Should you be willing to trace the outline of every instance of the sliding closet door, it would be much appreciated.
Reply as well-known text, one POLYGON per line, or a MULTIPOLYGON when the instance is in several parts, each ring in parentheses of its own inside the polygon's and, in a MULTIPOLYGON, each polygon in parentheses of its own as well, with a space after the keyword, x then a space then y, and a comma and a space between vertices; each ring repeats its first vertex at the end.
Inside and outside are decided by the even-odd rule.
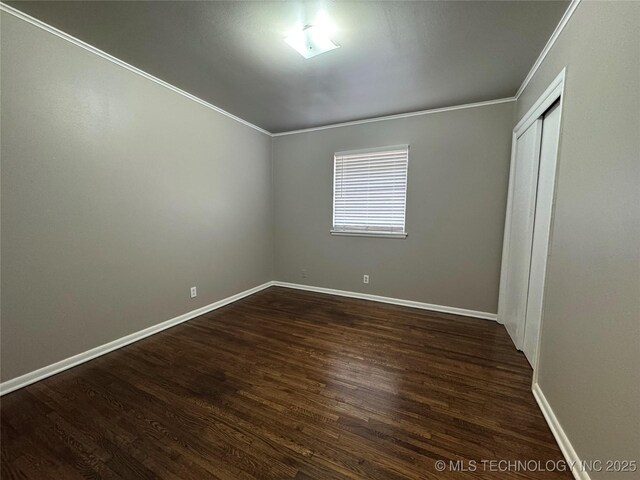
POLYGON ((523 349, 524 331, 528 292, 537 184, 542 128, 542 120, 537 120, 521 135, 516 140, 516 149, 512 175, 507 223, 507 231, 505 236, 506 262, 505 280, 503 286, 500 316, 518 349, 523 349))
POLYGON ((558 100, 545 114, 543 120, 540 159, 532 250, 528 298, 525 327, 523 351, 532 366, 536 368, 537 354, 542 316, 544 283, 546 270, 554 193, 554 184, 557 161, 560 121, 560 108, 558 100))

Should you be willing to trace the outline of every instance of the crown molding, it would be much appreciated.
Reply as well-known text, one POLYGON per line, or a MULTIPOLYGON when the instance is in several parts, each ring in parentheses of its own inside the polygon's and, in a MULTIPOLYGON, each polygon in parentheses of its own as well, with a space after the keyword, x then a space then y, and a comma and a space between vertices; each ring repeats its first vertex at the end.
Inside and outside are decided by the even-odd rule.
POLYGON ((517 101, 553 46, 555 42, 575 11, 581 0, 572 0, 556 28, 515 95, 511 97, 439 108, 364 119, 276 133, 272 133, 183 90, 113 56, 48 24, 0 1, 0 10, 7 13, 105 59, 168 89, 255 130, 272 137, 276 137, 370 123, 452 111, 463 109, 487 106, 510 102, 517 101))
POLYGON ((0 1, 0 10, 12 15, 28 23, 86 50, 151 81, 202 105, 264 134, 271 136, 271 133, 249 122, 226 111, 181 89, 119 59, 89 44, 66 33, 19 10, 0 1))
POLYGON ((322 126, 276 133, 271 134, 274 137, 297 134, 329 129, 363 124, 382 121, 398 119, 431 114, 440 113, 458 110, 492 105, 516 101, 516 97, 510 97, 499 99, 472 103, 446 107, 385 116, 377 117, 340 123, 326 125, 322 126))
POLYGON ((541 65, 563 30, 574 13, 581 0, 572 0, 571 3, 565 12, 557 26, 529 72, 525 78, 522 84, 516 93, 514 97, 517 101, 541 65))

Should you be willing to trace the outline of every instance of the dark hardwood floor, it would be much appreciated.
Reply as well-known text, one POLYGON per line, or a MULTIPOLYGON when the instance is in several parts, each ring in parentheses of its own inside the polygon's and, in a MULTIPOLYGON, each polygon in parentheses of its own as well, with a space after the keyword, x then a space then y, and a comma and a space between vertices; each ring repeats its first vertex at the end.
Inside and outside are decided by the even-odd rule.
POLYGON ((271 288, 1 398, 2 479, 133 478, 208 479, 404 479, 573 478, 569 472, 498 471, 480 460, 559 460, 563 458, 530 391, 531 371, 523 355, 515 350, 504 328, 494 322, 281 288, 271 288), (437 461, 465 460, 459 466, 472 470, 471 460, 477 461, 475 471, 436 471, 437 461))

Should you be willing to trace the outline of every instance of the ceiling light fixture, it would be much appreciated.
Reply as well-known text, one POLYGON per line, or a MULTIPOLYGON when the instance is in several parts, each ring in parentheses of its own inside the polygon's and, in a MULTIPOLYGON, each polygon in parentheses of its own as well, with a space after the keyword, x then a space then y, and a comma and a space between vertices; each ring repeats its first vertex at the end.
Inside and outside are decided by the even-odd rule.
POLYGON ((283 40, 292 47, 306 59, 308 59, 323 53, 339 48, 339 46, 330 39, 328 30, 318 25, 306 25, 300 30, 293 32, 283 40))

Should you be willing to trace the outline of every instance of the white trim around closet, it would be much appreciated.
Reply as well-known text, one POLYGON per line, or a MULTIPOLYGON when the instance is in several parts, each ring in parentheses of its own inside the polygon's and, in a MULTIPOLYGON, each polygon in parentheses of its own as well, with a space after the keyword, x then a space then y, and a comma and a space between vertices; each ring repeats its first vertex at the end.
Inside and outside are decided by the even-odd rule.
MULTIPOLYGON (((562 107, 562 103, 566 72, 566 66, 551 83, 526 114, 522 117, 513 130, 512 135, 512 147, 510 165, 510 171, 508 187, 509 194, 507 200, 503 245, 499 291, 504 293, 506 285, 506 273, 507 255, 509 243, 509 233, 511 225, 511 215, 512 205, 510 193, 513 189, 517 138, 528 129, 535 120, 554 103, 556 99, 560 98, 562 107)), ((497 319, 498 323, 505 324, 504 320, 500 317, 503 310, 504 298, 501 294, 499 299, 497 319)), ((517 344, 516 348, 521 348, 517 344)))
MULTIPOLYGON (((566 72, 566 66, 557 76, 533 105, 517 124, 512 133, 512 147, 509 182, 505 223, 500 281, 497 321, 502 324, 506 323, 503 315, 505 298, 503 294, 506 290, 507 267, 510 238, 512 202, 512 192, 514 181, 517 139, 550 107, 559 99, 560 103, 560 131, 562 131, 562 113, 566 72)), ((533 384, 537 383, 537 370, 540 348, 540 339, 542 335, 542 327, 543 319, 541 319, 540 333, 533 374, 533 384)), ((554 198, 559 151, 559 146, 556 155, 554 168, 552 170, 554 178, 544 179, 554 185, 553 192, 554 198)), ((550 231, 545 247, 549 250, 549 243, 552 235, 550 231)), ((514 338, 515 347, 522 350, 522 345, 518 345, 514 338)), ((552 200, 551 204, 556 203, 552 200)))

